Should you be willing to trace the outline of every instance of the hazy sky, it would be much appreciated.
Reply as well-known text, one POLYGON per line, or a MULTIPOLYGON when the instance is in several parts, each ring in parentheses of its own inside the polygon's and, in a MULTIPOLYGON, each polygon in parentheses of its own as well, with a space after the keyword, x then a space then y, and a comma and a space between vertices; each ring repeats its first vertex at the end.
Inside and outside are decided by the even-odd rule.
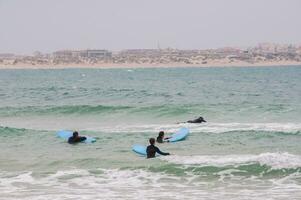
POLYGON ((0 53, 8 52, 17 53, 31 53, 36 50, 44 52, 50 52, 60 49, 70 49, 103 48, 113 50, 132 48, 157 48, 158 42, 161 48, 169 47, 183 49, 196 49, 213 48, 227 46, 248 46, 263 42, 292 43, 301 43, 301 0, 0 0, 0 53))

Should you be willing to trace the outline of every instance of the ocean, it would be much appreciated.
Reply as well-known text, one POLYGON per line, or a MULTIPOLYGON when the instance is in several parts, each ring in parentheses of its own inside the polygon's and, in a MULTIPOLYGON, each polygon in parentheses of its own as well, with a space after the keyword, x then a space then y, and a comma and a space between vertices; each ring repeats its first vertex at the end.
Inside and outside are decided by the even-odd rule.
POLYGON ((0 70, 0 200, 26 199, 35 200, 54 199, 58 200, 73 199, 91 200, 98 199, 154 199, 259 200, 301 199, 301 66, 287 66, 281 67, 269 67, 181 68, 125 69, 67 69, 45 70, 0 70), (171 152, 171 156, 160 156, 154 159, 146 159, 134 153, 131 149, 133 144, 147 145, 149 137, 156 137, 160 130, 165 131, 167 136, 182 127, 190 128, 190 134, 184 142, 156 144, 163 152, 171 152), (81 134, 96 137, 97 143, 70 145, 55 135, 58 130, 77 130, 81 134), (208 123, 196 124, 182 123, 202 115, 208 123))

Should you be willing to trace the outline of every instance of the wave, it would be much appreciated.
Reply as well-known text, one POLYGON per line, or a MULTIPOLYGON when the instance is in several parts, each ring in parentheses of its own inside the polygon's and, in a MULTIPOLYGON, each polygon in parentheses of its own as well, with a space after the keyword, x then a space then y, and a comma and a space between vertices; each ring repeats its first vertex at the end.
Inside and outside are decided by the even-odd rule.
MULTIPOLYGON (((34 106, 12 107, 0 107, 0 115, 4 116, 25 115, 31 115, 35 114, 37 115, 41 114, 45 115, 58 114, 66 114, 64 115, 73 114, 88 114, 107 113, 123 111, 127 111, 127 114, 150 114, 154 115, 158 117, 170 117, 188 115, 195 115, 195 113, 204 113, 202 114, 210 113, 218 111, 222 112, 226 112, 224 106, 228 107, 229 105, 220 104, 222 105, 211 104, 206 106, 197 104, 187 104, 175 105, 171 104, 151 105, 145 106, 136 104, 124 105, 77 105, 62 105, 58 106, 56 105, 34 106)), ((230 105, 234 107, 230 109, 232 113, 236 106, 234 105, 230 105)))
MULTIPOLYGON (((91 171, 80 169, 72 169, 74 170, 58 171, 52 174, 44 175, 40 176, 32 172, 26 172, 13 176, 3 172, 0 176, 1 180, 0 185, 0 191, 2 198, 8 199, 15 199, 24 198, 23 194, 26 194, 27 198, 36 200, 41 199, 41 195, 37 195, 34 188, 39 188, 39 191, 43 192, 43 198, 48 199, 70 199, 79 198, 84 195, 85 199, 131 199, 152 198, 155 193, 156 195, 156 199, 160 199, 173 193, 167 189, 168 185, 173 185, 175 189, 181 186, 180 181, 168 183, 163 178, 170 178, 170 180, 178 180, 174 177, 168 177, 168 175, 151 173, 143 170, 123 170, 113 169, 111 170, 99 169, 91 171), (160 189, 156 186, 161 186, 161 189, 160 189), (23 190, 19 190, 21 186, 23 190), (160 194, 156 194, 159 190, 160 194)), ((185 196, 175 190, 176 194, 178 192, 181 198, 185 196)))
MULTIPOLYGON (((197 125, 188 125, 190 128, 197 132, 218 133, 224 133, 236 131, 257 131, 278 132, 298 134, 299 134, 301 130, 301 123, 205 123, 207 124, 197 125)), ((185 124, 180 124, 183 125, 185 124)))
POLYGON ((135 114, 144 113, 156 113, 158 116, 173 115, 179 114, 187 112, 187 109, 184 107, 160 105, 162 106, 144 106, 140 107, 128 106, 116 106, 98 105, 94 106, 90 105, 64 105, 62 106, 36 106, 14 107, 4 107, 0 108, 0 115, 5 116, 28 115, 39 114, 41 115, 62 114, 66 115, 71 114, 92 114, 107 113, 127 111, 129 113, 135 114))
POLYGON ((259 164, 263 166, 268 166, 274 169, 301 169, 301 155, 295 155, 285 152, 283 153, 264 153, 257 155, 206 155, 184 156, 178 156, 174 155, 174 156, 161 157, 160 159, 176 164, 186 165, 209 166, 221 167, 230 166, 237 166, 255 164, 259 164))
MULTIPOLYGON (((280 135, 301 135, 301 123, 214 123, 194 124, 182 123, 178 124, 174 123, 158 124, 131 124, 119 122, 119 124, 108 124, 110 125, 102 124, 100 125, 98 120, 94 122, 94 121, 90 119, 86 122, 83 120, 81 120, 82 127, 81 130, 88 131, 99 131, 111 133, 144 133, 157 132, 161 130, 164 130, 171 133, 176 131, 182 127, 188 127, 191 133, 202 133, 223 134, 238 133, 242 134, 247 133, 259 133, 259 134, 263 132, 280 135), (88 123, 87 127, 84 123, 88 123)), ((43 123, 40 127, 24 127, 20 126, 14 127, 10 127, 0 126, 1 132, 11 132, 28 130, 49 131, 57 130, 62 129, 66 129, 66 127, 43 127, 43 123)))
MULTIPOLYGON (((156 132, 161 130, 165 130, 168 132, 173 132, 177 131, 180 127, 188 127, 191 133, 212 133, 218 134, 236 132, 242 133, 247 132, 252 132, 256 133, 261 132, 265 132, 281 134, 286 135, 297 135, 301 134, 301 124, 297 123, 215 123, 195 124, 182 123, 178 124, 137 124, 123 124, 111 126, 102 125, 100 130, 107 132, 118 132, 133 133, 137 132, 141 133, 156 132)), ((90 131, 97 130, 98 125, 94 127, 85 129, 90 131)))
POLYGON ((161 172, 152 172, 141 169, 98 169, 92 170, 74 169, 72 170, 59 171, 52 173, 40 173, 30 172, 16 173, 0 172, 0 191, 2 199, 23 199, 25 194, 27 198, 35 200, 41 199, 77 199, 83 196, 88 199, 168 199, 173 196, 176 199, 207 199, 216 200, 222 198, 226 200, 247 199, 251 200, 268 199, 278 199, 277 197, 292 199, 298 199, 301 187, 294 179, 301 178, 296 172, 293 177, 289 177, 284 179, 268 180, 253 178, 226 177, 216 180, 206 179, 203 175, 178 177, 161 172))
POLYGON ((5 136, 15 134, 20 134, 25 132, 29 130, 30 129, 20 128, 8 127, 0 126, 0 135, 7 135, 5 136))
POLYGON ((15 107, 5 107, 0 109, 0 114, 3 116, 7 116, 26 115, 39 114, 43 115, 60 114, 89 114, 106 113, 115 112, 123 110, 131 109, 131 107, 127 106, 109 106, 99 105, 95 106, 85 105, 66 105, 64 106, 37 106, 15 107))

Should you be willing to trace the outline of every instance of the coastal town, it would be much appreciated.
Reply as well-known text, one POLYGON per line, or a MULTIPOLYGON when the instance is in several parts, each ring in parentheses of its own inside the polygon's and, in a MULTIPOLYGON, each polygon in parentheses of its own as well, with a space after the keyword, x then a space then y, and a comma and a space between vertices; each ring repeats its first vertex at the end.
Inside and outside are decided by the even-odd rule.
POLYGON ((0 67, 3 68, 25 67, 34 68, 63 67, 77 67, 75 66, 87 67, 108 66, 106 67, 121 66, 179 66, 240 66, 293 65, 301 64, 301 45, 264 43, 262 43, 253 47, 243 48, 226 47, 222 48, 201 50, 197 49, 193 50, 183 50, 171 48, 141 49, 130 49, 118 51, 111 51, 103 49, 69 50, 61 50, 50 53, 42 53, 37 51, 30 55, 20 55, 8 53, 4 53, 0 54, 0 67))

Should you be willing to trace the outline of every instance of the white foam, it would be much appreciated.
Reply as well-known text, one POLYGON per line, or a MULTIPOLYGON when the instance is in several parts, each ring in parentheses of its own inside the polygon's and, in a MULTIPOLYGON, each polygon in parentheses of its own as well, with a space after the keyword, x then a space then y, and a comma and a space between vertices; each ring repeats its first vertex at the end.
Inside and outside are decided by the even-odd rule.
POLYGON ((257 200, 262 199, 276 199, 279 197, 293 199, 301 195, 301 186, 293 182, 282 181, 256 180, 230 179, 232 180, 222 179, 220 183, 207 181, 197 176, 192 177, 188 176, 177 176, 169 175, 159 172, 152 172, 141 170, 99 169, 99 173, 90 173, 88 170, 77 169, 66 171, 58 171, 57 173, 43 177, 36 177, 30 172, 26 172, 16 176, 10 176, 4 172, 0 173, 0 200, 23 199, 40 200, 57 199, 55 200, 71 199, 81 199, 85 200, 104 199, 170 199, 190 199, 194 200, 201 199, 217 200, 222 198, 226 200, 239 199, 257 200))
POLYGON ((299 123, 208 123, 208 125, 204 126, 197 127, 197 130, 204 132, 220 133, 224 132, 235 131, 267 131, 288 132, 296 132, 301 131, 301 124, 299 123))
MULTIPOLYGON (((157 199, 167 197, 172 195, 171 191, 163 189, 169 187, 175 187, 173 188, 183 187, 180 178, 176 177, 172 177, 161 173, 153 173, 142 170, 123 170, 113 169, 111 170, 100 170, 103 172, 99 174, 91 174, 85 170, 80 170, 60 171, 44 178, 36 178, 32 177, 32 173, 28 172, 12 177, 11 176, 1 177, 0 182, 0 199, 23 199, 25 195, 30 199, 71 199, 75 198, 82 199, 137 199, 151 198, 154 194, 157 199), (39 196, 37 196, 36 189, 39 189, 39 196)), ((179 194, 177 199, 184 199, 184 194, 179 194)))
POLYGON ((186 123, 178 124, 169 123, 165 124, 132 124, 124 122, 114 123, 100 123, 99 120, 91 119, 87 120, 79 119, 66 119, 62 118, 54 120, 44 119, 40 117, 39 119, 35 118, 32 118, 24 120, 23 118, 17 119, 2 119, 1 118, 2 122, 1 126, 5 126, 17 128, 22 128, 40 130, 44 130, 55 131, 63 129, 78 130, 94 131, 109 132, 116 133, 114 132, 127 133, 139 133, 156 132, 162 130, 173 132, 177 130, 181 127, 186 127, 192 132, 223 133, 233 131, 270 131, 283 132, 297 134, 301 132, 301 123, 214 123, 190 124, 186 123))
POLYGON ((160 157, 160 159, 173 163, 178 164, 188 165, 211 166, 219 166, 238 165, 254 163, 258 163, 262 165, 266 165, 272 167, 273 169, 292 168, 297 168, 301 167, 301 156, 297 155, 290 154, 286 152, 282 153, 264 153, 257 155, 207 155, 185 156, 176 156, 160 157))
MULTIPOLYGON (((217 133, 221 133, 233 131, 273 131, 278 132, 297 133, 301 131, 301 123, 215 123, 193 124, 184 124, 158 124, 136 125, 125 125, 105 126, 99 127, 101 131, 108 132, 152 132, 160 130, 167 130, 171 132, 177 130, 183 126, 189 128, 191 132, 200 132, 217 133)), ((88 130, 94 130, 99 128, 97 127, 85 128, 88 130)))

